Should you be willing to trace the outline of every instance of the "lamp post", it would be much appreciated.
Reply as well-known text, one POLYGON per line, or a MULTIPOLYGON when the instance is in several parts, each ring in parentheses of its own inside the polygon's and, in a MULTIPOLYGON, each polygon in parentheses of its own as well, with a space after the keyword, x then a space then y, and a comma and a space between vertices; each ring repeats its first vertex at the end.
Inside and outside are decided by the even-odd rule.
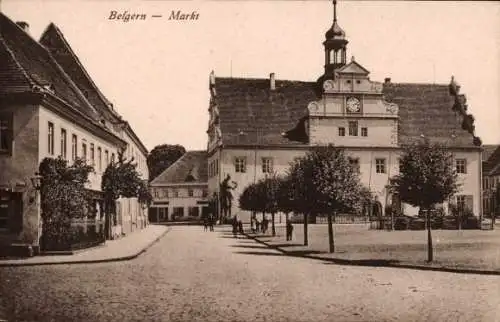
POLYGON ((35 195, 31 202, 35 202, 36 206, 38 226, 37 243, 39 247, 40 245, 40 239, 42 235, 42 231, 43 223, 41 219, 41 212, 39 200, 39 193, 38 193, 41 188, 42 180, 42 176, 37 172, 36 171, 34 176, 30 178, 33 188, 35 192, 35 195))

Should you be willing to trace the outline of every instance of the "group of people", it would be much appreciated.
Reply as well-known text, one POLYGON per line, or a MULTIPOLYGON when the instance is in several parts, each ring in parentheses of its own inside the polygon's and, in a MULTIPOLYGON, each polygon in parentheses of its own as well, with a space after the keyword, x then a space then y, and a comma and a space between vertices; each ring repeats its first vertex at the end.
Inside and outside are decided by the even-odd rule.
POLYGON ((212 214, 208 214, 210 215, 204 217, 203 221, 204 225, 204 231, 211 230, 209 231, 214 231, 215 218, 212 214))
POLYGON ((257 233, 261 232, 265 234, 267 232, 269 225, 269 221, 265 216, 262 221, 260 221, 255 217, 254 216, 251 220, 251 229, 252 233, 257 233))

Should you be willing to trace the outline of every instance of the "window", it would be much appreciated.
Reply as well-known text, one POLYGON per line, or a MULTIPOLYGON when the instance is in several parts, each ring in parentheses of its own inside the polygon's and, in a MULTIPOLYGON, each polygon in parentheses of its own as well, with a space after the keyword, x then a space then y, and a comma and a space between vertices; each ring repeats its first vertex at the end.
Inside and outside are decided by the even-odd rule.
POLYGON ((1 194, 0 197, 0 229, 7 229, 8 227, 9 207, 10 199, 7 195, 1 194))
POLYGON ((243 157, 239 157, 235 158, 235 172, 240 173, 245 173, 246 171, 246 159, 243 157))
POLYGON ((368 129, 366 127, 362 127, 361 130, 361 136, 366 137, 368 136, 368 129))
POLYGON ((376 161, 376 173, 386 173, 386 160, 383 158, 377 158, 376 161))
POLYGON ((466 164, 466 159, 456 159, 456 172, 458 173, 465 174, 467 173, 466 164))
POLYGON ((173 196, 174 198, 178 198, 179 197, 179 193, 178 190, 174 189, 173 189, 172 194, 173 192, 173 196))
POLYGON ((358 122, 356 121, 349 121, 349 136, 358 136, 358 122))
POLYGON ((188 215, 191 217, 198 217, 199 215, 199 207, 188 207, 188 215))
POLYGON ((61 129, 61 134, 60 149, 62 158, 65 159, 67 158, 67 133, 65 129, 61 129))
POLYGON ((74 161, 78 157, 77 148, 77 137, 74 133, 72 136, 72 160, 74 161))
POLYGON ((339 127, 338 130, 338 135, 341 136, 345 136, 345 128, 343 127, 339 127))
POLYGON ((273 159, 268 157, 264 157, 263 159, 262 157, 262 172, 265 173, 272 173, 273 171, 273 159))
POLYGON ((361 80, 356 80, 357 85, 358 84, 361 84, 361 80))
POLYGON ((12 147, 12 115, 7 115, 3 114, 5 115, 0 115, 0 153, 11 153, 12 147))
POLYGON ((83 160, 87 160, 87 144, 84 142, 82 142, 82 156, 83 160))
POLYGON ((175 218, 179 217, 183 217, 184 215, 184 207, 173 207, 173 215, 171 215, 175 218))
POLYGON ((105 163, 107 167, 109 164, 109 154, 108 150, 105 150, 105 163))
POLYGON ((90 153, 91 165, 94 166, 95 164, 95 158, 94 149, 94 145, 92 142, 90 145, 90 153))
POLYGON ((472 211, 473 209, 473 196, 471 195, 458 195, 457 194, 456 199, 458 210, 467 211, 472 211))
POLYGON ((111 162, 114 163, 115 161, 115 155, 113 152, 111 155, 111 162))
POLYGON ((159 198, 159 192, 156 188, 154 191, 154 196, 155 198, 159 198))
POLYGON ((356 170, 359 174, 360 170, 359 158, 349 158, 349 164, 354 168, 355 172, 356 170))
POLYGON ((50 155, 54 155, 54 124, 50 122, 48 122, 48 152, 50 155))
POLYGON ((101 147, 99 147, 97 148, 98 156, 98 171, 102 171, 102 151, 101 147))
POLYGON ((219 172, 219 162, 217 158, 215 161, 215 174, 217 175, 219 172))
POLYGON ((208 190, 207 189, 203 189, 202 192, 202 197, 207 197, 208 195, 208 190))
POLYGON ((194 195, 194 193, 193 189, 188 189, 188 195, 189 197, 193 197, 194 195))

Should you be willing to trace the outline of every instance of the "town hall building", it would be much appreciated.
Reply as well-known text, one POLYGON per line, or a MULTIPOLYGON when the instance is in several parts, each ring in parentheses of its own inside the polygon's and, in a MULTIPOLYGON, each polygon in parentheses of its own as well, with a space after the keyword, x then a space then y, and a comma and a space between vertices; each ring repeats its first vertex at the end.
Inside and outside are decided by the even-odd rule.
MULTIPOLYGON (((405 204, 401 205, 395 197, 390 195, 386 188, 390 178, 398 173, 400 153, 404 145, 425 140, 446 145, 453 154, 461 189, 450 201, 468 208, 478 217, 482 212, 481 181, 481 143, 471 130, 463 126, 464 116, 452 109, 456 98, 450 94, 449 86, 440 84, 394 83, 389 77, 383 82, 372 81, 369 77, 370 71, 354 58, 347 59, 347 40, 345 33, 337 22, 335 2, 333 26, 325 33, 324 50, 325 57, 324 72, 316 82, 278 80, 273 72, 265 79, 216 77, 213 71, 210 75, 209 87, 210 91, 208 137, 209 194, 219 194, 220 183, 229 175, 234 186, 232 214, 248 222, 251 214, 238 208, 238 197, 246 187, 273 172, 285 174, 291 161, 304 155, 313 146, 333 144, 344 149, 351 163, 359 170, 361 180, 384 209, 386 205, 398 203, 405 214, 416 215, 419 210, 405 204)), ((447 209, 448 201, 442 206, 447 209)))

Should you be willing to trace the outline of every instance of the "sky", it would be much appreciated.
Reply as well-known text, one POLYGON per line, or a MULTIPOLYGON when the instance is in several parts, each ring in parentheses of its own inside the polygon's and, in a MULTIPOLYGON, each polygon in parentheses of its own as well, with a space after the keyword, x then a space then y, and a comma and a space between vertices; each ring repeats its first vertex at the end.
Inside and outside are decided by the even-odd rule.
MULTIPOLYGON (((323 49, 324 33, 332 25, 333 9, 331 1, 230 1, 108 0, 0 0, 2 12, 13 20, 29 22, 31 35, 38 39, 48 24, 53 21, 60 29, 99 88, 131 126, 149 150, 160 144, 180 144, 189 149, 206 149, 207 139, 209 91, 209 73, 213 70, 217 76, 267 78, 273 71, 278 79, 314 81, 323 73, 324 54, 323 49), (110 20, 111 11, 146 14, 146 20, 110 20), (181 21, 169 20, 170 12, 179 10, 187 14, 197 12, 198 20, 181 21), (153 19, 151 15, 163 15, 153 19)), ((467 96, 469 110, 475 117, 476 132, 486 144, 500 144, 500 15, 500 2, 346 1, 339 0, 337 7, 338 23, 346 32, 349 41, 348 57, 355 56, 356 61, 369 70, 371 80, 382 81, 389 76, 394 83, 431 83, 448 84, 453 74, 461 87, 461 92, 467 96)))

